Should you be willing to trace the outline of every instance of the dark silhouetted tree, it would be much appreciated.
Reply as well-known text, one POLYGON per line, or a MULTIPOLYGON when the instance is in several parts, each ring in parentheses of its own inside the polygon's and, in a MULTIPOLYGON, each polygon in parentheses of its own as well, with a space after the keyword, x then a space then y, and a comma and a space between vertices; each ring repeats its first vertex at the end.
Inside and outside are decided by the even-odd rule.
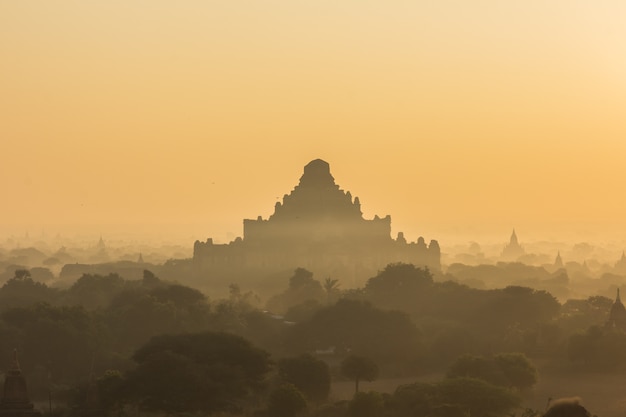
POLYGON ((125 386, 125 379, 121 372, 113 370, 107 370, 102 376, 97 379, 97 391, 99 403, 102 410, 108 413, 116 413, 117 415, 121 415, 124 406, 127 401, 126 394, 124 390, 125 386))
POLYGON ((29 278, 31 278, 31 274, 29 270, 25 269, 17 269, 14 274, 14 278, 18 280, 23 280, 29 278))
POLYGON ((355 392, 359 393, 359 383, 361 380, 372 381, 378 377, 379 371, 378 366, 370 359, 362 356, 350 355, 341 362, 341 372, 346 377, 355 380, 355 392))
POLYGON ((449 378, 460 377, 465 377, 481 379, 492 384, 520 390, 531 388, 537 381, 537 372, 535 367, 526 356, 520 353, 502 353, 491 357, 464 355, 460 357, 451 365, 447 374, 449 378))
POLYGON ((505 388, 492 385, 482 380, 469 378, 450 378, 437 383, 418 383, 399 386, 389 400, 390 414, 399 417, 429 416, 448 417, 480 416, 493 417, 505 415, 518 406, 521 400, 518 395, 505 388))
POLYGON ((127 391, 131 398, 147 410, 174 412, 213 412, 221 410, 236 411, 249 394, 263 389, 265 378, 271 367, 268 353, 257 348, 241 337, 226 333, 204 332, 204 333, 157 336, 137 351, 133 357, 137 364, 136 369, 129 373, 127 380, 127 391))
POLYGON ((329 305, 332 301, 332 298, 334 294, 338 293, 340 284, 339 285, 339 280, 335 279, 330 278, 332 277, 328 277, 324 280, 323 284, 323 288, 326 293, 327 297, 327 302, 329 305))
POLYGON ((423 296, 425 292, 433 283, 433 279, 432 275, 428 269, 421 269, 411 264, 399 263, 387 265, 384 270, 379 272, 375 277, 369 279, 366 284, 364 290, 370 300, 378 306, 389 308, 397 308, 398 305, 402 306, 414 303, 423 296))
POLYGON ((402 363, 405 368, 415 361, 423 350, 419 331, 407 314, 397 311, 386 311, 378 309, 369 303, 355 300, 341 299, 336 304, 320 309, 310 319, 298 323, 289 329, 286 335, 286 345, 292 352, 313 351, 319 349, 326 349, 333 346, 338 349, 348 348, 354 353, 372 358, 378 363, 402 363))
POLYGON ((320 302, 324 301, 324 291, 319 281, 313 279, 313 273, 303 268, 298 268, 294 271, 294 275, 289 280, 289 285, 286 291, 270 298, 267 302, 267 307, 272 311, 283 314, 291 307, 309 300, 314 300, 320 302))
POLYGON ((306 410, 306 401, 302 393, 292 384, 286 383, 274 389, 270 394, 268 402, 268 411, 270 416, 275 417, 294 417, 301 411, 306 410))
POLYGON ((67 383, 85 375, 86 371, 90 368, 94 352, 108 348, 105 331, 97 320, 81 306, 64 307, 56 307, 42 302, 28 307, 14 308, 4 311, 2 317, 6 326, 17 331, 12 342, 21 346, 25 357, 29 358, 30 365, 45 370, 53 382, 67 383))
POLYGON ((491 417, 500 416, 508 412, 519 405, 521 400, 516 394, 505 388, 492 385, 482 380, 470 378, 452 378, 444 380, 437 385, 437 394, 439 405, 445 404, 458 406, 464 411, 464 415, 491 417))
POLYGON ((44 283, 34 281, 27 270, 16 271, 16 276, 8 280, 0 289, 0 309, 4 309, 16 307, 28 307, 40 302, 49 303, 54 302, 58 294, 58 290, 50 288, 44 283))
POLYGON ((391 407, 394 415, 401 417, 408 417, 433 415, 433 409, 438 406, 437 399, 437 388, 435 384, 425 383, 415 383, 397 386, 391 400, 391 407))
POLYGON ((551 401, 550 405, 548 409, 542 417, 591 417, 591 413, 584 407, 580 404, 578 398, 564 398, 551 401))
POLYGON ((524 390, 529 389, 535 385, 537 381, 537 371, 535 367, 527 357, 521 353, 501 353, 494 356, 494 361, 502 373, 505 379, 507 387, 519 390, 524 390))
POLYGON ((329 367, 324 361, 314 357, 310 354, 304 354, 296 357, 281 359, 278 363, 280 376, 286 381, 294 385, 310 400, 318 403, 327 400, 330 390, 331 377, 329 367))
POLYGON ((122 291, 125 286, 125 280, 116 274, 110 274, 105 276, 99 275, 84 274, 68 289, 67 294, 70 303, 83 305, 86 309, 106 308, 114 297, 122 291))
POLYGON ((143 272, 142 285, 146 287, 153 288, 158 286, 162 284, 162 282, 154 273, 149 270, 144 270, 143 272))
POLYGON ((347 415, 350 417, 381 417, 384 415, 385 411, 383 396, 377 392, 371 391, 369 392, 357 392, 348 405, 348 411, 347 415))

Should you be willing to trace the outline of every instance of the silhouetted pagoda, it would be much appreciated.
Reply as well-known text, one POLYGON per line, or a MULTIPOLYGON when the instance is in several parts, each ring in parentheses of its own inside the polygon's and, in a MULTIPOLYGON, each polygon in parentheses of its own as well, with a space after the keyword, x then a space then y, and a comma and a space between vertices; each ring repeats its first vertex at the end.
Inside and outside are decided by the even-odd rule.
POLYGON ((606 327, 613 328, 621 330, 626 331, 626 309, 622 302, 621 302, 619 289, 618 287, 616 299, 611 308, 609 318, 606 323, 606 327))
POLYGON ((563 268, 564 266, 561 255, 559 250, 555 259, 554 266, 556 268, 563 268))
POLYGON ((501 258, 506 261, 516 261, 520 257, 526 253, 518 241, 518 238, 514 229, 511 236, 509 243, 505 246, 502 252, 501 258))
POLYGON ((27 389, 25 378, 23 377, 17 356, 17 350, 14 350, 14 356, 10 367, 5 376, 3 393, 3 397, 0 403, 0 417, 41 417, 41 413, 35 410, 33 404, 29 399, 27 389))
POLYGON ((262 270, 269 273, 303 267, 312 271, 318 276, 328 275, 365 280, 391 262, 405 262, 434 269, 440 269, 440 247, 434 239, 427 245, 421 236, 416 242, 407 242, 402 232, 398 233, 397 239, 391 238, 391 219, 389 215, 368 220, 363 218, 359 198, 339 188, 330 172, 329 163, 317 158, 306 165, 298 185, 275 206, 274 212, 269 218, 245 219, 243 223, 243 237, 224 245, 214 244, 211 238, 205 242, 195 241, 193 262, 196 273, 204 276, 229 272, 233 269, 255 271, 262 270))

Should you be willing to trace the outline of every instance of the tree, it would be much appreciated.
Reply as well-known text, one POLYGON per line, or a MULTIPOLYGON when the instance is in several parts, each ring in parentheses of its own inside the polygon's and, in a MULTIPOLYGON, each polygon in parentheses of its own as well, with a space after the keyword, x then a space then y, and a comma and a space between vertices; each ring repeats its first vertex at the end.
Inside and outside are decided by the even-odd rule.
POLYGON ((329 305, 331 302, 332 294, 338 291, 339 286, 339 280, 330 278, 331 277, 327 277, 324 282, 323 284, 323 288, 325 291, 327 295, 327 301, 329 305))
POLYGON ((271 392, 268 403, 268 408, 269 414, 273 417, 294 417, 299 412, 306 409, 306 401, 302 393, 292 384, 287 383, 276 388, 271 392))
POLYGON ((210 388, 212 384, 204 384, 202 371, 195 361, 187 356, 167 350, 163 350, 152 353, 144 359, 135 370, 130 373, 127 379, 127 390, 131 399, 138 403, 141 408, 150 411, 171 413, 203 410, 210 406, 206 402, 211 395, 210 388))
POLYGON ((177 325, 177 311, 174 303, 160 300, 153 296, 140 291, 123 291, 112 300, 109 307, 106 311, 106 320, 118 349, 130 353, 157 335, 167 333, 180 333, 185 327, 177 325))
POLYGON ((196 412, 234 411, 239 409, 250 393, 257 392, 263 388, 265 378, 271 367, 268 353, 257 348, 241 337, 226 333, 212 332, 190 334, 166 335, 155 337, 137 351, 132 358, 137 362, 137 368, 128 374, 127 390, 136 403, 149 410, 173 412, 196 412))
POLYGON ((285 320, 296 323, 307 321, 311 319, 322 307, 322 305, 318 301, 309 299, 299 304, 295 305, 291 307, 285 312, 284 317, 285 320))
POLYGON ((583 331, 595 324, 604 322, 609 316, 610 311, 613 304, 614 300, 603 296, 592 296, 586 299, 571 299, 566 301, 562 306, 559 321, 569 334, 577 331, 583 331))
POLYGON ((396 389, 392 397, 391 405, 393 412, 392 414, 403 417, 422 416, 432 415, 432 409, 437 407, 437 389, 436 384, 415 382, 417 383, 400 385, 396 389))
POLYGON ((392 415, 400 417, 426 416, 453 417, 473 416, 490 417, 502 416, 509 413, 514 408, 518 406, 521 400, 518 395, 503 387, 498 387, 478 379, 460 377, 462 378, 449 378, 437 383, 416 383, 399 386, 389 400, 392 415))
POLYGON ((22 280, 26 279, 31 278, 31 274, 29 270, 25 269, 17 269, 16 271, 15 269, 14 278, 17 280, 22 280))
POLYGON ((521 353, 502 353, 494 356, 494 360, 506 380, 507 387, 519 390, 523 390, 531 388, 537 381, 537 370, 527 357, 521 353))
POLYGON ((521 390, 531 388, 537 381, 537 373, 536 369, 526 356, 520 353, 501 353, 492 357, 488 357, 468 355, 464 355, 458 358, 450 367, 447 374, 448 378, 463 377, 481 379, 491 384, 521 390))
POLYGON ((423 296, 425 292, 433 283, 433 276, 427 268, 423 269, 416 267, 412 264, 400 263, 394 263, 388 265, 374 277, 369 279, 365 286, 365 291, 369 298, 377 305, 383 307, 391 307, 396 308, 397 305, 404 306, 414 304, 417 297, 423 296))
POLYGON ((502 385, 506 384, 504 377, 492 359, 481 356, 469 355, 462 355, 453 362, 449 368, 447 375, 448 378, 455 378, 460 377, 481 379, 482 380, 497 385, 502 385))
MULTIPOLYGON (((9 309, 2 313, 2 318, 9 330, 15 331, 10 345, 5 347, 10 348, 20 345, 24 356, 29 358, 29 364, 34 368, 44 369, 54 383, 71 381, 85 375, 93 359, 94 352, 101 351, 106 344, 106 335, 96 319, 81 306, 69 306, 56 307, 42 302, 28 307, 9 309)), ((5 341, 0 342, 0 347, 9 341, 5 337, 5 341)))
POLYGON ((586 367, 595 371, 602 371, 623 369, 626 358, 626 334, 620 331, 616 331, 610 328, 604 328, 597 326, 590 326, 584 334, 575 334, 570 337, 568 347, 568 352, 570 360, 574 362, 578 362, 586 367))
POLYGON ((113 370, 107 370, 101 377, 97 379, 97 391, 100 405, 104 411, 109 411, 117 410, 120 415, 126 400, 124 389, 125 380, 121 372, 113 370))
POLYGON ((473 319, 482 322, 485 327, 499 330, 507 328, 516 323, 522 329, 533 327, 538 324, 548 322, 559 314, 561 307, 556 298, 546 291, 517 286, 509 286, 503 289, 490 290, 486 292, 484 301, 480 308, 476 310, 473 319))
POLYGON ((158 285, 153 288, 142 284, 139 288, 121 290, 110 302, 106 312, 106 318, 119 348, 130 353, 146 342, 152 337, 161 334, 203 331, 207 329, 211 313, 210 308, 205 296, 199 291, 182 285, 158 285))
POLYGON ((317 402, 322 402, 327 399, 330 391, 331 376, 328 365, 322 360, 316 358, 310 354, 304 354, 299 356, 290 358, 286 358, 279 361, 279 375, 286 381, 292 384, 306 396, 310 400, 317 402))
POLYGON ((93 309, 108 306, 112 299, 124 289, 126 283, 123 278, 116 274, 110 274, 105 276, 99 275, 84 274, 71 286, 67 292, 70 302, 82 305, 89 309, 93 309))
POLYGON ((591 417, 591 413, 584 407, 580 404, 578 398, 566 398, 564 399, 559 399, 551 402, 549 408, 543 416, 546 417, 591 417))
POLYGON ((146 287, 156 287, 162 284, 162 282, 154 273, 149 270, 143 270, 143 272, 142 285, 146 287))
POLYGON ((304 302, 308 300, 323 301, 325 295, 322 286, 319 281, 313 279, 313 273, 303 268, 297 268, 289 280, 289 286, 285 291, 270 298, 267 302, 267 308, 274 312, 283 314, 291 307, 304 302))
POLYGON ((30 276, 30 272, 26 270, 18 270, 15 277, 8 280, 0 289, 0 305, 2 309, 17 307, 26 307, 41 302, 53 302, 58 293, 58 290, 50 288, 44 283, 34 281, 30 276))
POLYGON ((508 412, 519 405, 521 400, 518 396, 505 388, 492 385, 482 380, 470 378, 448 378, 437 384, 437 397, 438 405, 455 405, 464 411, 463 415, 480 416, 486 417, 495 416, 500 416, 508 412))
POLYGON ((415 363, 422 350, 421 336, 417 328, 406 313, 395 311, 386 311, 376 308, 369 303, 350 299, 341 299, 336 304, 322 308, 318 311, 308 320, 297 323, 289 329, 286 335, 286 342, 288 347, 292 352, 313 351, 319 349, 326 349, 333 346, 338 349, 349 349, 354 353, 372 358, 378 363, 402 363, 405 368, 415 363))
POLYGON ((377 392, 371 391, 369 392, 357 392, 348 405, 348 411, 347 415, 350 417, 382 417, 384 414, 384 403, 382 395, 377 392))
POLYGON ((355 392, 359 393, 359 384, 360 380, 373 381, 378 377, 379 371, 378 366, 370 359, 362 356, 350 355, 341 362, 341 368, 342 374, 348 378, 355 380, 355 392))
POLYGON ((229 302, 237 306, 242 310, 252 310, 253 306, 254 305, 259 303, 260 299, 258 295, 251 291, 243 292, 238 284, 233 283, 229 285, 229 302))
POLYGON ((188 307, 195 304, 206 302, 206 296, 196 289, 178 284, 170 285, 156 288, 149 293, 161 302, 171 302, 178 308, 188 307))

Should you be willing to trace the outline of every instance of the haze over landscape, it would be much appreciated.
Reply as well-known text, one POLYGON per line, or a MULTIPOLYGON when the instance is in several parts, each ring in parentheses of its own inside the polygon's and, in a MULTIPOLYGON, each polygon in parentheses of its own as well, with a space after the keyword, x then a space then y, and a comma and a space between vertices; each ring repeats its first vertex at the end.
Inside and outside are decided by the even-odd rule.
POLYGON ((318 157, 329 161, 342 185, 364 199, 364 216, 393 214, 393 231, 403 230, 413 240, 421 233, 446 241, 501 240, 515 227, 531 240, 621 240, 626 224, 626 200, 619 194, 625 173, 626 129, 622 109, 626 107, 626 30, 622 24, 626 9, 622 2, 532 1, 521 4, 485 2, 479 4, 456 1, 383 3, 377 2, 187 2, 175 5, 165 1, 40 3, 21 1, 0 4, 0 90, 2 155, 0 171, 6 201, 0 212, 3 235, 88 233, 92 236, 116 232, 148 237, 178 236, 180 241, 212 235, 224 242, 241 235, 241 219, 270 212, 273 203, 291 188, 303 164, 318 157))
POLYGON ((626 310, 619 291, 626 288, 626 163, 626 3, 618 1, 414 1, 324 0, 202 1, 128 0, 48 2, 0 1, 0 185, 4 198, 0 210, 0 397, 0 417, 426 417, 618 417, 626 413, 626 310))

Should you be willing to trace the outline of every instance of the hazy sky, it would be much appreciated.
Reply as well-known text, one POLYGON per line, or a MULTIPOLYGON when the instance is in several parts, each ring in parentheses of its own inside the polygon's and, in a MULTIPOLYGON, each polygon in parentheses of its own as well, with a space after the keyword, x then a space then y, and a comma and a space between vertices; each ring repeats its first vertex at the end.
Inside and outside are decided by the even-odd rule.
POLYGON ((0 1, 0 206, 0 233, 75 232, 111 233, 121 230, 225 239, 228 233, 242 235, 242 219, 271 214, 275 201, 296 185, 305 164, 316 157, 327 160, 339 185, 361 199, 366 217, 391 214, 394 233, 401 230, 410 238, 479 240, 488 236, 507 238, 514 226, 521 238, 622 239, 626 230, 626 1, 611 1, 454 1, 280 0, 247 1, 169 0, 0 1))

